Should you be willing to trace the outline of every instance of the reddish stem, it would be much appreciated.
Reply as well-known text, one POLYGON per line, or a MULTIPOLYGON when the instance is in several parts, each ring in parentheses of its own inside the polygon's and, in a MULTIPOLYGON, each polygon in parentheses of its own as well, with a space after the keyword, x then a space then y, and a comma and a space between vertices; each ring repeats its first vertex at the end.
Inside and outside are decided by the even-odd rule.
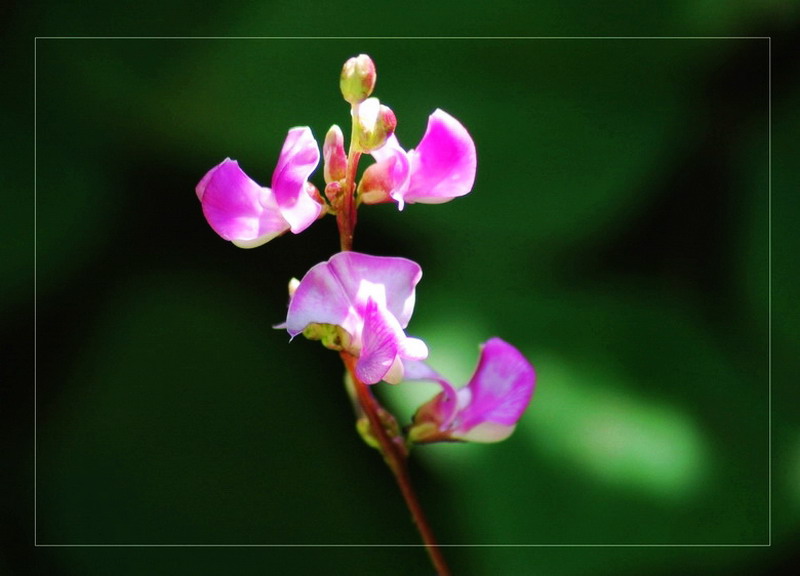
POLYGON ((337 215, 337 221, 340 237, 340 247, 341 251, 347 251, 352 250, 355 225, 357 221, 357 213, 355 201, 355 180, 358 164, 362 153, 354 151, 351 146, 350 153, 348 157, 346 174, 343 192, 343 202, 340 210, 337 215))
POLYGON ((371 430, 380 445, 385 461, 393 473, 414 521, 419 531, 430 558, 439 576, 449 576, 450 572, 446 564, 411 483, 407 465, 406 453, 403 448, 390 437, 383 424, 379 415, 381 408, 368 386, 357 377, 355 371, 356 357, 343 351, 341 357, 353 381, 358 401, 369 421, 371 430))
MULTIPOLYGON (((358 378, 355 371, 356 357, 342 350, 341 357, 353 381, 357 399, 369 422, 371 430, 378 442, 385 461, 394 475, 407 506, 418 529, 430 558, 439 576, 450 576, 450 572, 446 564, 411 483, 407 465, 407 460, 403 437, 394 439, 389 436, 380 416, 382 408, 365 383, 358 378)), ((361 153, 354 150, 352 138, 348 156, 342 202, 337 218, 341 251, 352 251, 355 225, 357 221, 357 207, 355 201, 356 175, 361 153)))

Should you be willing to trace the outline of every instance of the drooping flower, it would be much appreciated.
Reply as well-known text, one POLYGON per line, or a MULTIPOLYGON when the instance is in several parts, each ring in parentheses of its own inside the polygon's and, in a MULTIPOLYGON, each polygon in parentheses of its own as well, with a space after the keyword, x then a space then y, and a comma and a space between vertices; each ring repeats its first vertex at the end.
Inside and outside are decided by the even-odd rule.
POLYGON ((507 438, 513 431, 519 419, 531 400, 535 382, 535 373, 533 367, 517 349, 499 338, 492 338, 482 345, 480 358, 475 372, 467 385, 457 389, 447 380, 423 362, 408 362, 405 367, 405 380, 432 380, 441 386, 442 392, 418 409, 409 433, 409 440, 418 443, 457 440, 481 442, 495 442, 507 438))
POLYGON ((318 146, 309 127, 297 127, 289 130, 272 177, 271 188, 260 186, 243 172, 237 162, 228 158, 210 170, 196 186, 196 192, 206 218, 211 227, 223 238, 242 248, 250 248, 259 246, 289 230, 296 234, 304 230, 318 218, 324 206, 316 189, 308 182, 308 178, 318 164, 320 155, 318 146))
POLYGON ((422 275, 419 265, 405 258, 373 256, 350 251, 335 254, 328 261, 314 265, 295 287, 290 303, 285 326, 292 337, 302 333, 313 339, 320 339, 330 347, 344 350, 357 357, 356 376, 368 385, 384 380, 391 383, 399 383, 403 377, 403 360, 421 360, 427 357, 427 348, 422 340, 408 337, 404 333, 412 314, 415 301, 415 287, 422 275))
POLYGON ((433 204, 442 203, 470 192, 474 183, 477 163, 475 144, 464 126, 457 119, 438 108, 429 118, 425 134, 417 147, 406 152, 400 145, 395 135, 390 136, 383 146, 370 152, 377 162, 366 169, 359 187, 362 201, 369 204, 395 200, 402 211, 405 203, 424 203, 433 204))

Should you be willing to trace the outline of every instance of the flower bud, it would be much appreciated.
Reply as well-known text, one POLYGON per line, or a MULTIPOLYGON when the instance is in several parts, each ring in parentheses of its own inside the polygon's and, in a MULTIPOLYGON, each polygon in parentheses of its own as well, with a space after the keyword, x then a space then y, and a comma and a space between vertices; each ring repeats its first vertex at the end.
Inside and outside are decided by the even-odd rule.
POLYGON ((335 181, 342 180, 346 177, 347 157, 344 148, 344 138, 341 130, 337 125, 333 125, 326 135, 323 147, 324 167, 324 176, 325 182, 329 184, 335 181))
POLYGON ((334 214, 340 209, 342 198, 342 186, 340 181, 333 181, 326 185, 325 191, 325 195, 334 214))
POLYGON ((354 141, 355 149, 363 153, 368 153, 380 148, 394 132, 397 123, 395 115, 391 109, 381 104, 377 98, 370 98, 353 108, 352 112, 355 129, 354 134, 354 141))
MULTIPOLYGON (((382 408, 378 408, 377 413, 385 433, 393 442, 400 451, 407 455, 407 449, 399 426, 394 416, 389 412, 382 408)), ((374 430, 367 416, 361 414, 356 421, 356 428, 359 434, 367 445, 380 451, 383 451, 376 432, 374 430)))
POLYGON ((376 72, 374 63, 369 56, 362 54, 358 56, 350 58, 344 65, 340 77, 340 88, 344 99, 352 105, 356 105, 362 102, 370 96, 374 88, 376 80, 376 72))
POLYGON ((395 158, 389 158, 371 165, 365 170, 359 183, 358 190, 360 201, 365 204, 375 204, 392 201, 392 199, 389 193, 393 185, 393 169, 395 162, 395 158))

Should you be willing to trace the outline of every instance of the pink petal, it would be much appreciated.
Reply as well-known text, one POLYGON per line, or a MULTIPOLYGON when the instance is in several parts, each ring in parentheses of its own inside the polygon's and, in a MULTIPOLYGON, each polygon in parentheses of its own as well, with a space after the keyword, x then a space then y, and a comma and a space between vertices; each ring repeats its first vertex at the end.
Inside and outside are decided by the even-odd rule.
POLYGON ((405 336, 396 319, 374 300, 370 298, 365 308, 363 335, 362 340, 363 344, 356 366, 356 376, 367 384, 373 384, 381 381, 394 364, 398 354, 399 343, 405 336))
POLYGON ((342 252, 332 256, 329 261, 331 270, 358 311, 363 315, 369 296, 384 305, 397 319, 403 329, 407 326, 413 312, 415 301, 415 287, 423 275, 420 266, 411 260, 398 257, 382 257, 353 252, 342 252))
POLYGON ((381 197, 381 192, 398 202, 398 206, 401 211, 404 206, 404 196, 409 187, 410 173, 409 159, 406 152, 400 145, 394 133, 382 147, 370 153, 376 159, 376 164, 369 166, 365 171, 361 181, 365 181, 370 189, 364 191, 368 197, 371 193, 374 197, 381 197))
POLYGON ((530 401, 534 384, 534 369, 517 349, 498 338, 494 338, 483 344, 478 368, 467 386, 457 389, 424 362, 405 361, 405 380, 425 380, 437 382, 442 388, 442 392, 420 407, 414 417, 414 423, 409 433, 414 442, 426 443, 447 440, 459 440, 481 442, 497 442, 509 436, 530 401))
POLYGON ((422 340, 407 337, 397 320, 389 311, 373 299, 369 297, 365 310, 362 338, 362 347, 356 367, 356 374, 364 383, 373 384, 383 380, 392 384, 399 384, 404 378, 404 359, 416 361, 426 358, 429 350, 422 340))
POLYGON ((417 148, 408 152, 410 167, 410 179, 408 190, 404 192, 403 197, 406 202, 442 203, 470 192, 474 183, 477 162, 474 142, 464 126, 454 118, 438 108, 429 118, 426 132, 417 148))
POLYGON ((329 262, 323 262, 315 265, 307 272, 296 289, 291 299, 286 320, 286 328, 292 338, 298 335, 310 324, 316 323, 323 324, 329 324, 341 326, 350 332, 356 330, 360 321, 358 317, 353 318, 351 302, 338 278, 331 272, 329 262))
POLYGON ((296 234, 304 230, 316 220, 322 209, 321 204, 309 196, 305 190, 307 180, 319 163, 320 155, 318 146, 309 127, 298 127, 289 130, 272 178, 272 186, 277 204, 284 219, 289 223, 291 231, 296 234))
POLYGON ((197 185, 196 193, 201 202, 204 215, 211 226, 221 237, 239 246, 248 248, 261 245, 289 229, 289 224, 282 216, 272 192, 269 188, 259 186, 242 171, 237 162, 228 158, 208 172, 197 185))
MULTIPOLYGON (((413 311, 415 299, 415 287, 421 277, 421 270, 418 264, 404 258, 372 256, 349 251, 335 254, 326 262, 320 263, 311 268, 299 283, 291 300, 287 317, 286 327, 292 337, 302 332, 305 327, 313 323, 321 323, 338 325, 348 332, 354 340, 353 345, 359 349, 370 299, 394 318, 401 330, 407 325, 413 311)), ((419 350, 412 342, 409 347, 419 350)))
POLYGON ((535 379, 534 369, 521 353, 514 347, 498 338, 492 338, 483 345, 478 366, 475 373, 466 388, 459 390, 460 399, 467 405, 460 409, 459 422, 456 433, 465 432, 483 423, 491 423, 504 426, 513 426, 521 416, 531 400, 535 379))

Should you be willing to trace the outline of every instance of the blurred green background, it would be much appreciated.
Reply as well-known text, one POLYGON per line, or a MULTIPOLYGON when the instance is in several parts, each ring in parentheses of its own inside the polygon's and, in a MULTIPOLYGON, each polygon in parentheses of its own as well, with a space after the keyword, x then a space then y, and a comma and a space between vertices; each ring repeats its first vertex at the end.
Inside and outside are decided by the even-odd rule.
MULTIPOLYGON (((337 250, 333 218, 253 250, 239 250, 215 235, 203 218, 193 187, 208 169, 230 155, 258 182, 268 184, 287 128, 308 124, 319 141, 333 122, 348 127, 348 109, 338 93, 338 73, 346 57, 368 52, 378 66, 377 96, 396 112, 400 143, 413 148, 437 106, 454 115, 470 130, 478 150, 478 177, 472 194, 442 206, 366 207, 360 211, 356 250, 414 258, 424 269, 409 333, 427 340, 432 364, 459 384, 467 381, 477 358, 477 344, 496 334, 520 347, 536 367, 539 383, 531 406, 511 439, 495 446, 446 445, 417 448, 411 474, 440 542, 457 546, 444 551, 456 574, 767 574, 789 564, 800 515, 800 428, 796 419, 797 391, 770 402, 770 342, 775 355, 774 385, 797 373, 798 315, 789 282, 797 278, 787 179, 776 178, 770 199, 770 169, 798 176, 787 153, 800 127, 796 65, 776 57, 770 110, 770 43, 765 39, 39 39, 35 43, 36 449, 28 414, 4 418, 6 451, 14 464, 3 491, 8 522, 0 573, 19 574, 425 574, 431 572, 394 482, 379 456, 357 438, 337 355, 270 327, 284 319, 287 281, 337 250), (34 522, 38 545, 277 545, 251 548, 29 548, 34 522), (770 232, 774 251, 770 326, 770 232)), ((630 17, 652 34, 753 36, 782 31, 798 36, 798 8, 790 2, 675 3, 669 11, 641 6, 630 17)), ((102 34, 132 35, 143 22, 151 35, 247 36, 268 33, 325 33, 325 22, 341 21, 341 13, 300 1, 291 6, 218 9, 202 25, 179 28, 189 2, 151 21, 145 16, 102 34), (307 30, 286 24, 306 17, 307 30)), ((29 374, 31 253, 19 247, 32 236, 27 201, 20 201, 3 249, 3 343, 18 355, 4 365, 4 382, 29 374)), ((502 26, 528 19, 579 26, 610 16, 602 9, 509 5, 511 12, 453 34, 499 34, 502 26)), ((95 35, 90 2, 80 17, 64 5, 13 9, 9 15, 45 35, 95 35)), ((397 6, 382 16, 408 35, 442 34, 430 21, 397 6)), ((407 423, 416 401, 432 393, 382 385, 377 390, 407 423)), ((368 14, 357 14, 345 33, 376 32, 368 14)), ((27 390, 8 393, 9 405, 33 397, 27 390)), ((458 3, 442 2, 436 13, 447 14, 458 3)), ((463 23, 483 17, 466 12, 463 23)))

